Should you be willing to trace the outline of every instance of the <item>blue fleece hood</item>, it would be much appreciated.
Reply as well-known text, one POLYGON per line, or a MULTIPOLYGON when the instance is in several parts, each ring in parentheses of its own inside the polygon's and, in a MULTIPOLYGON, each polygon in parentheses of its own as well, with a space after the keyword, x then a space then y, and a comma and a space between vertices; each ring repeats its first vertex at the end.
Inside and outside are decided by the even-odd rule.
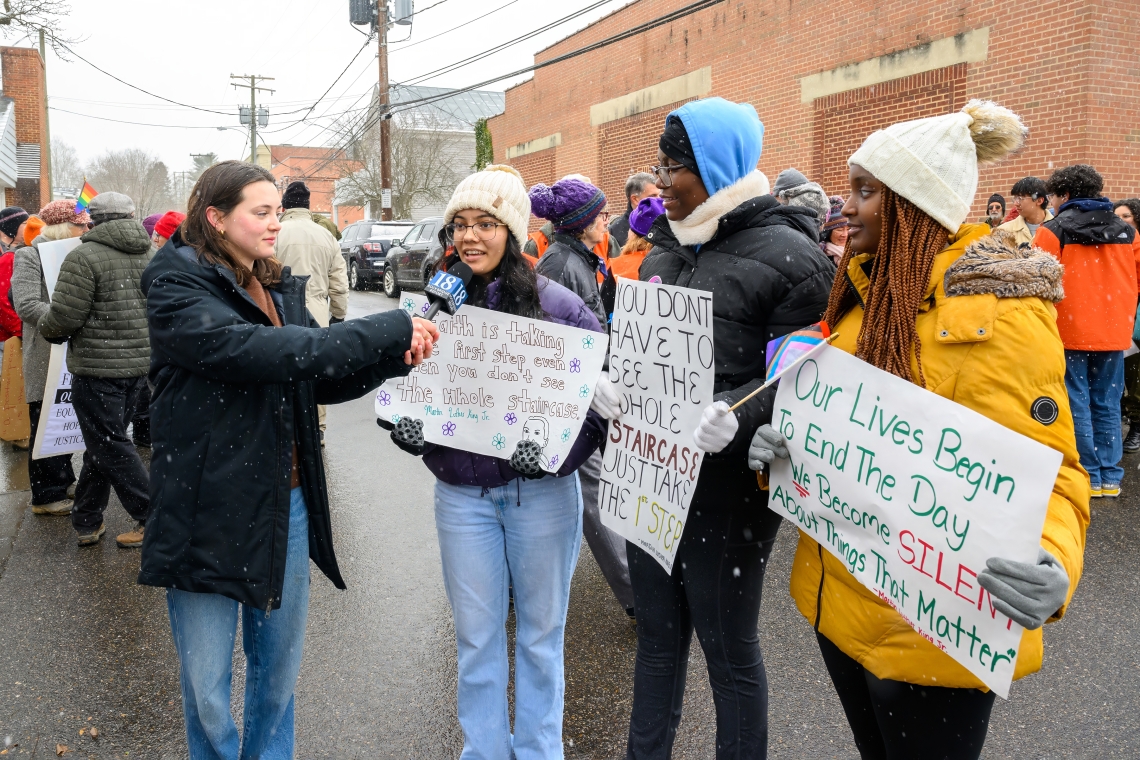
POLYGON ((756 168, 761 155, 764 128, 754 107, 746 103, 733 103, 718 96, 691 102, 670 113, 666 121, 675 117, 681 121, 689 137, 702 181, 710 195, 734 184, 756 168))

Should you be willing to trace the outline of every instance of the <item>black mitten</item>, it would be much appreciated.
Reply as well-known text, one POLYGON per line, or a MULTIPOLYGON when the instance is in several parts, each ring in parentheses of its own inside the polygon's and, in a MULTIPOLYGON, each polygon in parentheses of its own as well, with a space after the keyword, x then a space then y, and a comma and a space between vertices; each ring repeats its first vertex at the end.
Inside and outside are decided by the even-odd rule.
POLYGON ((540 479, 546 474, 541 467, 541 460, 542 448, 536 441, 525 439, 518 443, 516 448, 509 460, 509 465, 523 477, 529 479, 540 479))
POLYGON ((395 425, 391 421, 381 418, 377 418, 376 423, 377 421, 378 426, 387 431, 391 431, 395 429, 395 425))
POLYGON ((423 421, 404 416, 396 424, 391 433, 391 439, 398 447, 409 453, 417 456, 423 454, 425 449, 425 440, 423 434, 423 421))

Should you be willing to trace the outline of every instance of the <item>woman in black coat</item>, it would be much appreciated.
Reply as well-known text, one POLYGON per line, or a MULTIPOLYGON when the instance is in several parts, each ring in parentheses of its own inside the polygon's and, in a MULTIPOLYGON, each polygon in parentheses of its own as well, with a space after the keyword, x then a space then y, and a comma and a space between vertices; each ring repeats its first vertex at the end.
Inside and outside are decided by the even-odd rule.
POLYGON ((305 278, 295 278, 273 258, 281 199, 268 170, 231 160, 204 171, 191 193, 187 219, 143 273, 151 344, 152 425, 151 512, 145 528, 139 583, 166 587, 174 642, 180 658, 183 705, 190 758, 293 757, 293 689, 300 663, 308 607, 309 557, 341 590, 345 587, 334 556, 316 405, 344 402, 367 394, 387 378, 405 375, 430 352, 438 333, 433 325, 397 310, 320 328, 305 308, 305 278), (239 612, 247 664, 244 734, 240 737, 230 714, 231 661, 239 612))
POLYGON ((714 405, 708 408, 694 438, 706 453, 670 574, 647 553, 631 543, 626 544, 636 607, 638 643, 628 756, 637 760, 668 758, 681 714, 689 647, 694 629, 704 651, 717 714, 716 758, 763 758, 767 747, 767 686, 757 631, 764 570, 781 518, 767 507, 767 500, 746 460, 752 432, 771 417, 772 394, 763 394, 731 413, 727 408, 764 382, 766 342, 821 319, 836 270, 817 245, 818 219, 812 209, 779 205, 770 194, 767 178, 755 168, 760 156, 763 128, 752 106, 712 98, 689 103, 668 116, 654 168, 665 209, 646 237, 654 246, 639 268, 639 279, 711 292, 715 354, 714 405))

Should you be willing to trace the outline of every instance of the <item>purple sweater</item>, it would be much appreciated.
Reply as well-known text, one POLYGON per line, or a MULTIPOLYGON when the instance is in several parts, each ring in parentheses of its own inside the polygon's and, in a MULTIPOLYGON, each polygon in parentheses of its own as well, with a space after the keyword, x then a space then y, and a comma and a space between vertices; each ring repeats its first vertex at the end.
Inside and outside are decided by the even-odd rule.
MULTIPOLYGON (((480 486, 488 488, 502 486, 520 477, 505 459, 429 444, 423 456, 424 463, 439 480, 454 485, 480 486)), ((581 298, 565 287, 539 275, 539 296, 547 321, 594 331, 602 332, 597 319, 581 298)), ((555 477, 563 477, 575 472, 588 457, 599 447, 605 434, 605 420, 591 410, 587 415, 577 439, 555 477)), ((497 311, 499 282, 496 280, 487 287, 487 308, 497 311)))

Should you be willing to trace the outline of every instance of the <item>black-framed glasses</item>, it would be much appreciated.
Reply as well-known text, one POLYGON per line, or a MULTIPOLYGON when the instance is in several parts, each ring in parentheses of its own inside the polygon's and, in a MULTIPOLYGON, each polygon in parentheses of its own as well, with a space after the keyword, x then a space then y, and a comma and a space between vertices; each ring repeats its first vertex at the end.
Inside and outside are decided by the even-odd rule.
POLYGON ((651 166, 650 171, 659 181, 663 187, 667 188, 671 186, 672 182, 672 172, 685 168, 682 164, 678 164, 666 166, 651 166))
POLYGON ((498 227, 505 227, 508 225, 502 223, 483 221, 472 225, 468 225, 453 223, 446 225, 444 229, 448 240, 453 242, 465 236, 468 230, 474 230, 476 237, 480 240, 486 242, 495 238, 498 227))

